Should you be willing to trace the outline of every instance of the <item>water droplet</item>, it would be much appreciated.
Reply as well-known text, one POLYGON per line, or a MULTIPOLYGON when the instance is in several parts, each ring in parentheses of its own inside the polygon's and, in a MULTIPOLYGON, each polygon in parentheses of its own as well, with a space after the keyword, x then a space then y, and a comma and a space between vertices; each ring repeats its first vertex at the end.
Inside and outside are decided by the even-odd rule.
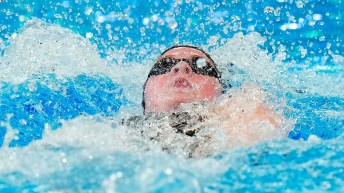
POLYGON ((24 15, 20 15, 19 17, 19 21, 22 22, 23 22, 27 19, 26 18, 24 15))
POLYGON ((10 36, 14 39, 17 37, 17 33, 14 33, 10 36))
POLYGON ((315 25, 315 21, 309 21, 308 24, 310 26, 314 26, 315 25))
POLYGON ((62 16, 59 14, 54 14, 54 17, 57 19, 62 19, 62 16))
POLYGON ((84 13, 87 15, 90 15, 93 11, 94 10, 90 7, 86 8, 84 13))
POLYGON ((304 2, 300 1, 296 1, 296 6, 299 8, 303 8, 305 6, 304 2))
POLYGON ((320 14, 314 14, 313 16, 313 20, 317 21, 322 20, 322 15, 320 14))
POLYGON ((218 36, 211 36, 208 40, 208 42, 207 40, 208 45, 212 46, 216 45, 220 37, 218 36))
POLYGON ((88 38, 88 39, 93 37, 93 33, 89 32, 86 33, 86 38, 88 38))
POLYGON ((167 168, 165 171, 166 176, 167 175, 171 175, 173 172, 174 171, 170 168, 167 168))
POLYGON ((178 23, 174 20, 173 20, 169 22, 168 25, 170 29, 175 29, 178 25, 178 23))
POLYGON ((152 21, 155 22, 159 19, 158 15, 156 14, 154 14, 151 18, 152 21))
POLYGON ((142 22, 144 26, 145 25, 148 25, 149 21, 149 18, 144 18, 142 22))
POLYGON ((27 121, 25 119, 21 119, 19 122, 21 123, 19 124, 26 125, 27 125, 27 121))
POLYGON ((13 14, 12 12, 8 10, 6 13, 7 16, 9 16, 13 14))
POLYGON ((270 6, 268 6, 264 8, 264 13, 273 13, 274 12, 274 8, 270 6))

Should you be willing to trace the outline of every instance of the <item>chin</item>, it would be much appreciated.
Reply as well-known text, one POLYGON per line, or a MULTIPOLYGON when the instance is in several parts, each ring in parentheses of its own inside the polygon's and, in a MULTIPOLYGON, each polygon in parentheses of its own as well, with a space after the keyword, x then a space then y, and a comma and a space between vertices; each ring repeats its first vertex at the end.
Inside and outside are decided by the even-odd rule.
POLYGON ((197 95, 194 94, 192 89, 176 89, 173 94, 169 95, 172 96, 173 96, 173 98, 177 101, 182 101, 186 100, 195 99, 195 96, 197 95))
POLYGON ((176 99, 179 100, 185 98, 195 98, 192 96, 195 96, 191 93, 193 92, 189 90, 175 90, 175 92, 173 93, 176 99))
POLYGON ((175 92, 188 93, 195 91, 194 90, 192 87, 183 87, 185 88, 179 87, 173 87, 173 91, 175 92))
POLYGON ((174 106, 178 106, 183 103, 191 103, 199 101, 194 97, 191 95, 187 95, 185 96, 181 96, 173 102, 174 106))

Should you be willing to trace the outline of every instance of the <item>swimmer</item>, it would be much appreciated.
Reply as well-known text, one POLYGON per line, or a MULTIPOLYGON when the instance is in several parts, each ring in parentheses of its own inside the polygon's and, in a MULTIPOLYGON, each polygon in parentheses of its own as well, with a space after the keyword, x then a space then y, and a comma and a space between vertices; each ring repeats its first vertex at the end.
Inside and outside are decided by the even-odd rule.
POLYGON ((188 103, 207 100, 208 101, 213 100, 221 95, 223 89, 220 80, 220 74, 214 62, 207 53, 195 47, 189 46, 174 46, 167 50, 160 56, 150 72, 144 89, 144 99, 143 104, 145 113, 152 111, 159 112, 166 112, 176 108, 182 103, 188 103))
POLYGON ((157 113, 173 113, 181 106, 192 103, 209 103, 206 110, 208 114, 207 117, 211 117, 215 120, 211 124, 219 127, 231 142, 226 145, 228 147, 254 145, 256 143, 264 139, 271 139, 275 136, 286 136, 286 129, 277 129, 285 125, 286 121, 283 115, 277 112, 265 103, 265 93, 257 86, 253 84, 246 84, 237 89, 231 89, 231 92, 223 95, 224 87, 221 81, 220 73, 213 59, 204 51, 196 47, 187 45, 178 45, 170 48, 163 52, 150 71, 146 82, 144 86, 143 99, 144 114, 157 113))

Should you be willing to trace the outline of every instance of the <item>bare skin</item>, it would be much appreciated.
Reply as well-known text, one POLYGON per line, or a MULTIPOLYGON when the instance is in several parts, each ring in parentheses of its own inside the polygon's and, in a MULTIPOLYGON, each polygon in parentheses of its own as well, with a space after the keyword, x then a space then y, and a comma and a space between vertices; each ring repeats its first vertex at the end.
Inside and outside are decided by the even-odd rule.
MULTIPOLYGON (((181 61, 171 69, 169 73, 149 78, 146 85, 145 92, 145 103, 146 105, 145 112, 155 111, 156 112, 167 112, 172 110, 179 106, 182 103, 188 103, 202 101, 211 101, 221 95, 222 90, 222 86, 217 78, 194 73, 186 61, 181 61)), ((177 59, 190 59, 196 56, 205 58, 213 65, 214 65, 207 57, 207 56, 200 51, 192 48, 180 47, 171 50, 162 55, 159 59, 171 57, 177 59)))
MULTIPOLYGON (((223 100, 219 103, 213 103, 209 107, 208 111, 217 116, 218 122, 214 124, 220 126, 227 135, 232 137, 233 135, 240 136, 241 143, 248 145, 254 144, 272 133, 260 131, 258 127, 263 127, 258 123, 266 123, 275 129, 281 126, 285 121, 284 117, 265 104, 264 100, 265 96, 264 92, 260 90, 258 86, 246 84, 240 89, 234 90, 228 96, 228 100, 223 100), (256 135, 259 131, 259 136, 256 135)), ((222 86, 217 78, 205 75, 201 75, 194 73, 188 63, 180 60, 168 73, 156 76, 150 77, 146 85, 144 98, 146 106, 145 113, 152 112, 167 112, 172 111, 178 107, 181 103, 190 103, 202 101, 213 101, 219 98, 222 94, 222 86)), ((164 58, 174 58, 178 59, 185 58, 202 57, 206 59, 211 65, 215 65, 205 54, 198 50, 186 47, 180 47, 169 50, 157 60, 164 58)))
POLYGON ((283 115, 275 110, 264 102, 266 95, 257 85, 251 84, 244 84, 241 88, 233 89, 231 93, 227 96, 221 96, 221 100, 215 102, 208 106, 208 111, 218 120, 211 122, 218 128, 222 129, 223 132, 228 138, 227 144, 225 144, 225 148, 239 146, 246 146, 253 145, 261 141, 262 141, 286 137, 287 132, 286 131, 290 129, 289 127, 291 122, 287 121, 283 115))

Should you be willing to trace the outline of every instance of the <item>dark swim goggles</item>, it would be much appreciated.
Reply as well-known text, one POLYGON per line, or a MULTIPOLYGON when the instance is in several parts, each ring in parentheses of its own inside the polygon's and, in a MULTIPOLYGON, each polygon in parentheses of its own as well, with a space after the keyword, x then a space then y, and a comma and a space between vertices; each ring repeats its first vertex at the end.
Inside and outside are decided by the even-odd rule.
POLYGON ((170 72, 173 66, 174 66, 181 61, 184 61, 188 63, 194 73, 202 75, 205 75, 217 78, 219 79, 221 77, 219 71, 213 66, 204 58, 200 57, 194 57, 196 58, 188 59, 182 59, 168 58, 164 58, 156 62, 152 68, 148 76, 148 78, 152 76, 155 76, 165 74, 170 72))

